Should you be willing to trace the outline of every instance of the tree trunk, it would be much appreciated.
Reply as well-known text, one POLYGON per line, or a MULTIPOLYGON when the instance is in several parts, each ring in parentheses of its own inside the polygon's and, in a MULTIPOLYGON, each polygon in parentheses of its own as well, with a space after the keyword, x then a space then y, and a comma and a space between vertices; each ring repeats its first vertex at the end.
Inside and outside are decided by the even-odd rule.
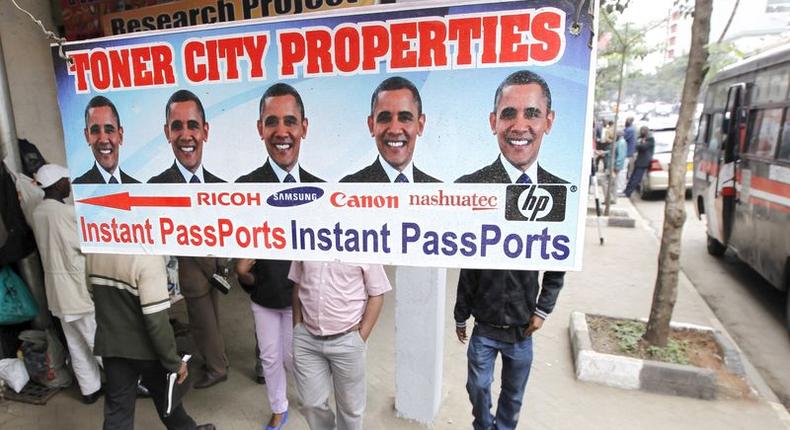
POLYGON ((644 340, 652 346, 666 346, 669 333, 669 326, 677 295, 678 274, 680 265, 682 230, 685 219, 685 179, 689 146, 689 133, 694 116, 698 96, 704 77, 708 55, 708 45, 712 7, 712 0, 696 0, 695 4, 689 60, 684 83, 679 114, 669 170, 669 187, 666 198, 663 228, 658 263, 658 270, 651 309, 644 340))

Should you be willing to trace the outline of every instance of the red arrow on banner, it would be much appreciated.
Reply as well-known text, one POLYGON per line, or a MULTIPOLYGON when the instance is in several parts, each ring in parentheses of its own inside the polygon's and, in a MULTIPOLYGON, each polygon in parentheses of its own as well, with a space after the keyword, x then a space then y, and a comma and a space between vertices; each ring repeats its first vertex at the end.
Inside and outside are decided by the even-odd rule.
POLYGON ((119 193, 78 200, 77 202, 87 204, 129 211, 132 207, 136 206, 140 207, 144 206, 149 207, 191 207, 191 199, 188 197, 142 196, 130 196, 128 192, 119 193))

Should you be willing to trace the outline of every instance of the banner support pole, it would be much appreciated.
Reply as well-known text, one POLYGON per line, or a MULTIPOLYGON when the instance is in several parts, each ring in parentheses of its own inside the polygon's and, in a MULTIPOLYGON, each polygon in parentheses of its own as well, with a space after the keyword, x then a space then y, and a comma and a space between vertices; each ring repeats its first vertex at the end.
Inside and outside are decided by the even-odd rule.
POLYGON ((438 412, 441 401, 444 339, 445 333, 446 280, 447 269, 443 268, 409 267, 401 266, 396 267, 395 307, 396 343, 396 397, 395 404, 396 412, 399 417, 413 420, 426 425, 431 425, 438 412))

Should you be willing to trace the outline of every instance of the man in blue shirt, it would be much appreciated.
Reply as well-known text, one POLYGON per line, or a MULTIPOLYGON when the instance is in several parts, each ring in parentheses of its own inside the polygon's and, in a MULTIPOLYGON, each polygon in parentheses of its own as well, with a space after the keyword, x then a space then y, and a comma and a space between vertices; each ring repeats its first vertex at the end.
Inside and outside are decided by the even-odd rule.
POLYGON ((634 157, 636 150, 636 131, 633 125, 634 117, 627 117, 625 124, 625 128, 623 134, 626 144, 627 149, 626 156, 628 159, 628 170, 627 175, 629 178, 633 170, 633 165, 634 157))

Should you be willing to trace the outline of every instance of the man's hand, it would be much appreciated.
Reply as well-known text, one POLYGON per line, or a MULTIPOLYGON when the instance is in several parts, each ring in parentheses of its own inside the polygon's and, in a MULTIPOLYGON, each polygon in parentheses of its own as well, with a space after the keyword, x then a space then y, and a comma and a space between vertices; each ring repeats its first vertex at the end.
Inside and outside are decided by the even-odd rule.
POLYGON ((239 259, 236 263, 236 271, 239 281, 245 289, 248 289, 244 286, 250 286, 255 284, 255 276, 250 272, 255 263, 255 259, 239 259))
POLYGON ((367 329, 367 330, 360 324, 359 328, 358 329, 360 336, 364 342, 367 342, 367 340, 370 335, 372 330, 371 329, 367 329))
POLYGON ((177 373, 178 375, 177 383, 179 384, 183 383, 186 379, 188 375, 188 373, 187 362, 182 361, 179 369, 177 373))
POLYGON ((530 325, 526 328, 525 333, 526 336, 530 336, 536 331, 542 327, 544 319, 536 315, 532 315, 530 319, 530 325))
POLYGON ((466 342, 467 338, 466 329, 466 327, 456 327, 456 334, 458 339, 462 344, 466 342))
POLYGON ((239 259, 236 263, 236 272, 240 274, 243 273, 248 273, 251 269, 254 264, 255 264, 255 260, 253 259, 239 259))

